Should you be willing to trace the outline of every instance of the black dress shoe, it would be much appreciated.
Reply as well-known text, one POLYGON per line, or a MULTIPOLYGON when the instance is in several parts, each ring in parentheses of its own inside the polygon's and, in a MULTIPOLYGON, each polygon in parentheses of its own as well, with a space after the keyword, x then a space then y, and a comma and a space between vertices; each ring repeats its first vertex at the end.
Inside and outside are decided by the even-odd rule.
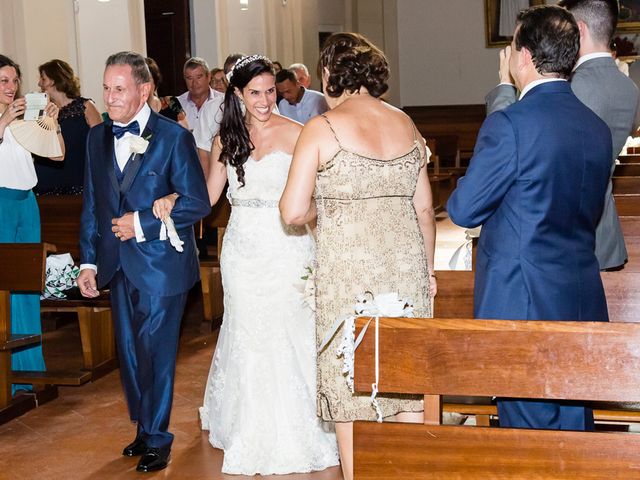
POLYGON ((129 457, 138 456, 144 454, 148 449, 146 443, 141 438, 136 438, 135 440, 124 448, 122 454, 129 457))
POLYGON ((145 452, 139 461, 136 470, 140 472, 151 472, 161 470, 167 467, 170 459, 170 450, 166 449, 156 448, 151 447, 145 452))

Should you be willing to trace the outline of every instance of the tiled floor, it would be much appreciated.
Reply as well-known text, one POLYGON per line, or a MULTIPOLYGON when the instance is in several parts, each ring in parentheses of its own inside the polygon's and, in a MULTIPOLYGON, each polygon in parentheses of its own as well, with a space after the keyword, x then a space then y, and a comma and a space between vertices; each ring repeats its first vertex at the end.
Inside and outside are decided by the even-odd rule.
MULTIPOLYGON (((45 479, 49 480, 166 478, 171 479, 233 479, 248 478, 221 474, 222 452, 211 447, 207 439, 207 433, 200 430, 197 414, 203 394, 212 355, 217 337, 216 333, 203 334, 201 330, 202 305, 196 291, 190 298, 184 322, 177 371, 171 430, 175 435, 171 464, 166 470, 153 474, 142 474, 135 471, 136 459, 121 457, 121 449, 133 439, 135 429, 128 419, 117 370, 102 378, 80 387, 60 387, 60 397, 0 427, 0 479, 45 479)), ((81 365, 81 353, 77 323, 71 322, 45 336, 45 354, 50 369, 81 365)), ((453 251, 464 241, 464 233, 446 219, 438 220, 439 237, 436 262, 438 268, 444 268, 453 251)), ((317 480, 337 480, 342 478, 339 467, 313 474, 285 476, 281 478, 317 480)))
MULTIPOLYGON (((94 382, 78 387, 61 387, 58 398, 0 427, 0 479, 50 479, 54 480, 167 478, 172 479, 239 479, 247 477, 221 475, 222 452, 210 446, 206 433, 200 430, 198 414, 217 334, 201 334, 202 304, 196 294, 190 296, 189 310, 185 316, 177 370, 174 400, 170 430, 175 434, 171 465, 164 471, 153 474, 143 474, 135 471, 137 460, 121 456, 121 450, 135 436, 135 427, 129 422, 117 370, 94 382)), ((77 324, 72 322, 45 336, 45 355, 50 368, 62 368, 81 364, 81 355, 77 324)), ((282 478, 318 480, 337 480, 342 478, 338 467, 311 475, 291 475, 282 478)))

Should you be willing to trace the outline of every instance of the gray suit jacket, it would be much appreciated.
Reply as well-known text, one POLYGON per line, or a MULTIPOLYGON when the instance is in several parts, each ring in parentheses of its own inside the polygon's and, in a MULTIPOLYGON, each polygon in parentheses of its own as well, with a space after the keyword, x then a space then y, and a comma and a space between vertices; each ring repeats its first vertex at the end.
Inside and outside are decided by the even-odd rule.
MULTIPOLYGON (((635 83, 619 71, 613 59, 608 57, 602 57, 589 60, 580 65, 573 73, 571 79, 572 90, 579 99, 602 119, 610 128, 612 136, 612 161, 611 176, 615 167, 615 160, 621 151, 628 136, 638 124, 638 116, 640 112, 638 108, 639 94, 635 83)), ((610 179, 606 193, 603 213, 596 231, 596 254, 601 269, 613 268, 624 264, 627 258, 627 252, 612 192, 612 184, 610 179)), ((498 111, 515 102, 517 93, 515 86, 502 84, 495 87, 485 98, 488 114, 498 111)))

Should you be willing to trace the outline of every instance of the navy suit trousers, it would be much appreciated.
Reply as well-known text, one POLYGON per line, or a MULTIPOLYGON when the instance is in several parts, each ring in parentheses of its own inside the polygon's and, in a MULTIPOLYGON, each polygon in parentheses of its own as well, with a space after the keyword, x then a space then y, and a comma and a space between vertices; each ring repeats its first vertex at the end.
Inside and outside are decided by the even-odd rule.
POLYGON ((188 293, 171 296, 152 296, 136 288, 119 269, 110 282, 112 311, 122 380, 131 420, 138 423, 138 437, 144 439, 149 447, 170 448, 173 440, 173 435, 168 431, 172 402, 175 371, 180 325, 188 293))

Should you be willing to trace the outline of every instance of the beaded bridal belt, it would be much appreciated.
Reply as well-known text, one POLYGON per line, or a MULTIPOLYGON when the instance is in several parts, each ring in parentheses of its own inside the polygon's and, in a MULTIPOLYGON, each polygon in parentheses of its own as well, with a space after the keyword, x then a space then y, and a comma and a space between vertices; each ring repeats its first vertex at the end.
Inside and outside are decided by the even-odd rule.
POLYGON ((254 208, 278 208, 279 204, 279 200, 248 199, 231 198, 231 206, 247 207, 254 208))

